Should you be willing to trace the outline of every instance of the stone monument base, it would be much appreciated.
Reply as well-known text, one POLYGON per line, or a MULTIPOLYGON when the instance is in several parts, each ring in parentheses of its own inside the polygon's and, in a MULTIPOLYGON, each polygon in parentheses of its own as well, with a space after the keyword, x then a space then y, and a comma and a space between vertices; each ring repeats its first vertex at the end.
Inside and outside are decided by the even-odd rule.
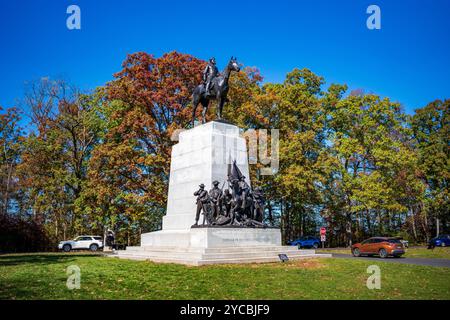
POLYGON ((298 259, 324 257, 332 257, 328 254, 316 254, 314 250, 299 250, 294 246, 281 246, 281 233, 279 229, 269 228, 254 228, 212 227, 208 228, 193 228, 189 230, 166 230, 142 234, 140 247, 129 247, 124 251, 117 251, 114 257, 127 259, 144 260, 167 263, 176 263, 195 266, 211 264, 250 263, 275 262, 280 261, 278 254, 286 254, 289 259, 298 259))
POLYGON ((296 259, 322 257, 328 257, 332 255, 317 255, 314 250, 300 250, 292 246, 282 246, 281 233, 280 229, 270 228, 243 228, 232 226, 191 227, 195 221, 197 208, 195 192, 199 190, 199 184, 205 184, 208 190, 216 179, 224 189, 228 176, 228 171, 231 160, 236 161, 236 166, 246 178, 247 183, 251 188, 246 140, 237 126, 219 121, 213 121, 179 133, 179 142, 172 147, 167 212, 163 219, 162 230, 141 235, 141 247, 129 247, 124 251, 119 251, 111 256, 123 258, 192 265, 241 263, 272 262, 280 261, 278 254, 286 254, 289 259, 296 259))

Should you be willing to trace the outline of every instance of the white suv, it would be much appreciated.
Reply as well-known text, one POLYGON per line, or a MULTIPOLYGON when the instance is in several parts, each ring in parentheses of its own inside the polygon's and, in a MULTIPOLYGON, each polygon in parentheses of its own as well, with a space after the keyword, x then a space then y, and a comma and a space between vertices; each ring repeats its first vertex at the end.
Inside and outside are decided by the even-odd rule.
POLYGON ((88 236, 84 235, 78 237, 73 240, 63 241, 60 242, 58 246, 59 249, 64 251, 65 252, 69 252, 72 250, 84 249, 88 249, 92 251, 97 251, 98 249, 103 248, 103 241, 102 237, 98 236, 88 236))

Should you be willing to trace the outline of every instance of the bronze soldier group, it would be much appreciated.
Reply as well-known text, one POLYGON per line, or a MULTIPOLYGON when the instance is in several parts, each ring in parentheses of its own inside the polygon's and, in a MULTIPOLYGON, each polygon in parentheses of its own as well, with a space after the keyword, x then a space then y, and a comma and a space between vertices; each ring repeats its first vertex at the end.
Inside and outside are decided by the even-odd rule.
POLYGON ((220 189, 220 181, 214 181, 212 189, 209 192, 205 190, 205 185, 201 184, 198 191, 193 194, 197 197, 197 209, 194 227, 199 227, 200 214, 203 214, 203 221, 202 226, 226 226, 249 227, 267 227, 264 223, 264 218, 265 198, 260 188, 251 189, 247 183, 234 162, 232 169, 229 165, 228 181, 227 179, 228 187, 224 191, 225 181, 220 189))

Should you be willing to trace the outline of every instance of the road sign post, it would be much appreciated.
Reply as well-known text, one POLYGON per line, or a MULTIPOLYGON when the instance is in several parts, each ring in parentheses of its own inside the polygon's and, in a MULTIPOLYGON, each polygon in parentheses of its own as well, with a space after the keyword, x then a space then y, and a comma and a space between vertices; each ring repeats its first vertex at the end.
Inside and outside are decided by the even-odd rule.
POLYGON ((322 246, 322 248, 324 248, 324 244, 326 240, 326 229, 325 227, 321 227, 320 231, 322 246))

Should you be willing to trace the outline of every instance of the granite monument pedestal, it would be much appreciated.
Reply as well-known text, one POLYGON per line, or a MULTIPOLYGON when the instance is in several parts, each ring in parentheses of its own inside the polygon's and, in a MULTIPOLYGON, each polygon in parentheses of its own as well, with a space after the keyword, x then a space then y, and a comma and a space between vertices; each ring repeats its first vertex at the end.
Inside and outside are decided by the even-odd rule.
POLYGON ((240 134, 240 129, 236 126, 223 122, 213 121, 179 133, 179 143, 172 147, 167 213, 163 218, 162 230, 141 235, 141 247, 128 247, 126 251, 119 251, 116 256, 122 258, 168 262, 196 265, 222 263, 274 262, 279 260, 278 254, 285 253, 290 259, 330 256, 315 254, 314 250, 299 250, 295 247, 281 246, 281 229, 273 228, 211 227, 190 227, 195 223, 196 207, 194 193, 203 182, 209 190, 214 180, 220 181, 220 188, 224 184, 227 176, 228 164, 234 159, 250 186, 247 148, 245 139, 240 134))

